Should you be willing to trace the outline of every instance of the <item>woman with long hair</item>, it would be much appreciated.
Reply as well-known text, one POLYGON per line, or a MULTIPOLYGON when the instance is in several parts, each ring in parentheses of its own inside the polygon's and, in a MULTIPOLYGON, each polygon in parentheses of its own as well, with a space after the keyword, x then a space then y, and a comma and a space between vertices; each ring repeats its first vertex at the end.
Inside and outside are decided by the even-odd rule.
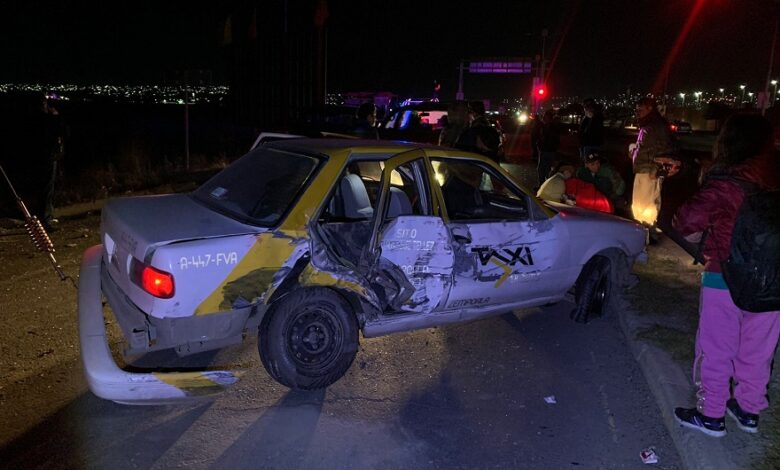
POLYGON ((706 261, 702 278, 699 312, 700 316, 695 349, 694 382, 698 388, 696 408, 675 408, 675 417, 681 425, 718 437, 726 435, 725 414, 729 414, 743 431, 754 433, 758 431, 758 413, 768 407, 766 395, 772 357, 780 335, 780 312, 752 313, 741 309, 735 305, 724 279, 721 265, 729 258, 732 235, 737 215, 750 187, 759 191, 780 190, 780 167, 773 145, 773 130, 770 121, 756 114, 737 114, 727 120, 718 137, 714 154, 714 163, 698 192, 678 210, 673 223, 674 227, 691 241, 697 241, 705 234, 703 252, 706 261), (730 385, 733 379, 733 397, 730 385))

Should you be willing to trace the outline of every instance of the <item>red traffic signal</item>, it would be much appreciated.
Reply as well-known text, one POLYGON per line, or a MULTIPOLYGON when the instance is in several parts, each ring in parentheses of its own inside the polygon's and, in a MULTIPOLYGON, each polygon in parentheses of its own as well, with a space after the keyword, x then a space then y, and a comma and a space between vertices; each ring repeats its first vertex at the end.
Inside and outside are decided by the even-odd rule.
POLYGON ((547 94, 547 90, 545 85, 537 85, 534 90, 534 95, 537 99, 541 99, 546 98, 547 94))

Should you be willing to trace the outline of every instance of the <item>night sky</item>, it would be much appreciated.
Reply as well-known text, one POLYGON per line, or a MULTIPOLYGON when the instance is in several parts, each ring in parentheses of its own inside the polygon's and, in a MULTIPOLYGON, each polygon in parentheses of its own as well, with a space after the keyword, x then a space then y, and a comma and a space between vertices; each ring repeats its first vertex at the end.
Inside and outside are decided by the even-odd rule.
MULTIPOLYGON (((404 94, 429 95, 434 79, 443 83, 442 97, 452 97, 456 91, 458 59, 504 56, 532 56, 541 52, 541 29, 549 29, 545 54, 550 60, 560 46, 549 84, 553 95, 611 94, 627 89, 646 91, 655 79, 696 0, 512 1, 482 0, 478 2, 365 0, 360 2, 331 0, 328 24, 328 91, 387 90, 404 94)), ((5 1, 1 3, 5 21, 0 33, 0 82, 26 82, 30 81, 121 84, 160 83, 178 68, 212 68, 219 80, 224 51, 219 44, 219 23, 226 16, 224 3, 164 2, 40 2, 5 1)), ((771 0, 703 0, 704 4, 669 74, 669 92, 725 88, 733 90, 741 82, 758 91, 766 77, 772 33, 779 3, 771 0)), ((525 95, 530 78, 519 76, 477 76, 465 75, 466 94, 525 95)))

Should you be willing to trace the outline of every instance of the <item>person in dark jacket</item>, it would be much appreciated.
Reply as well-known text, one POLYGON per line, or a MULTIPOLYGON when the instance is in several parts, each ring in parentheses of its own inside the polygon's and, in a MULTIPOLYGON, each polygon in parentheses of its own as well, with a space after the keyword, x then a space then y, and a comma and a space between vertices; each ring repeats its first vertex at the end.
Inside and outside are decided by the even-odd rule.
POLYGON ((447 120, 440 132, 438 144, 442 146, 452 147, 456 146, 458 139, 463 131, 468 128, 470 123, 469 118, 469 105, 464 101, 457 101, 448 105, 448 109, 447 120))
POLYGON ((549 175, 555 162, 559 160, 558 151, 560 144, 560 128, 554 117, 554 111, 550 109, 545 112, 542 117, 541 124, 538 128, 538 132, 536 141, 538 148, 539 157, 537 169, 539 185, 542 185, 549 175))
POLYGON ((585 159, 584 166, 579 168, 576 173, 576 177, 592 184, 603 194, 612 200, 617 196, 614 193, 612 182, 601 170, 602 166, 602 162, 600 156, 595 153, 590 153, 585 159))
POLYGON ((702 278, 699 312, 699 324, 696 340, 694 370, 694 382, 699 387, 697 408, 675 408, 675 416, 680 424, 712 436, 725 436, 725 413, 734 418, 739 428, 748 432, 758 432, 758 413, 769 406, 766 397, 771 363, 780 333, 780 312, 752 313, 740 309, 734 304, 722 274, 721 264, 729 257, 732 233, 739 209, 746 195, 740 180, 751 183, 761 190, 780 190, 780 160, 773 149, 772 127, 769 121, 758 115, 740 114, 728 119, 721 130, 716 144, 714 165, 707 178, 699 191, 678 210, 673 222, 673 227, 690 241, 698 243, 705 233, 703 255, 706 261, 702 278), (732 398, 729 390, 732 378, 734 383, 732 398))
POLYGON ((468 127, 464 129, 458 138, 455 147, 487 156, 498 163, 499 161, 499 153, 501 142, 501 137, 498 130, 490 123, 485 115, 485 107, 483 101, 470 101, 469 104, 470 123, 468 127))
POLYGON ((376 140, 379 138, 377 129, 375 125, 376 121, 376 107, 374 103, 362 103, 357 110, 355 126, 353 126, 352 133, 360 138, 376 140))
POLYGON ((587 156, 594 153, 598 153, 604 141, 604 119, 599 105, 592 98, 588 98, 583 102, 583 106, 585 115, 580 124, 579 134, 580 140, 580 156, 584 161, 587 156))
POLYGON ((661 204, 661 180, 657 176, 658 165, 655 161, 655 158, 673 151, 674 143, 667 121, 659 112, 656 101, 651 98, 643 98, 637 102, 636 110, 639 132, 635 146, 632 153, 634 180, 632 205, 631 209, 635 220, 651 226, 655 224, 661 204))

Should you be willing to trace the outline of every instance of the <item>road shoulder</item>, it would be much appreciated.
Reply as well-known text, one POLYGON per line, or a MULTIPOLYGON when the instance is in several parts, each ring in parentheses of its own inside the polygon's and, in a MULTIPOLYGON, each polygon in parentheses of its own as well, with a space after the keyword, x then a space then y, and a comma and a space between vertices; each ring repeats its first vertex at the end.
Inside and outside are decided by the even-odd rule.
MULTIPOLYGON (((620 323, 633 353, 641 368, 686 468, 693 469, 740 469, 753 466, 761 468, 769 462, 767 451, 777 446, 774 430, 777 420, 768 412, 762 413, 762 433, 757 436, 743 433, 727 419, 728 435, 724 438, 712 438, 680 426, 674 418, 673 411, 675 407, 695 405, 695 390, 690 373, 697 317, 698 286, 691 285, 691 280, 701 270, 691 266, 689 256, 669 240, 663 239, 660 244, 650 248, 650 260, 647 265, 634 268, 640 277, 640 286, 644 283, 644 296, 629 292, 625 300, 625 308, 620 318, 620 323), (675 331, 676 335, 648 334, 653 331, 675 331), (655 298, 648 302, 646 292, 656 292, 655 298)), ((777 392, 779 380, 776 373, 770 385, 770 397, 777 392)))

